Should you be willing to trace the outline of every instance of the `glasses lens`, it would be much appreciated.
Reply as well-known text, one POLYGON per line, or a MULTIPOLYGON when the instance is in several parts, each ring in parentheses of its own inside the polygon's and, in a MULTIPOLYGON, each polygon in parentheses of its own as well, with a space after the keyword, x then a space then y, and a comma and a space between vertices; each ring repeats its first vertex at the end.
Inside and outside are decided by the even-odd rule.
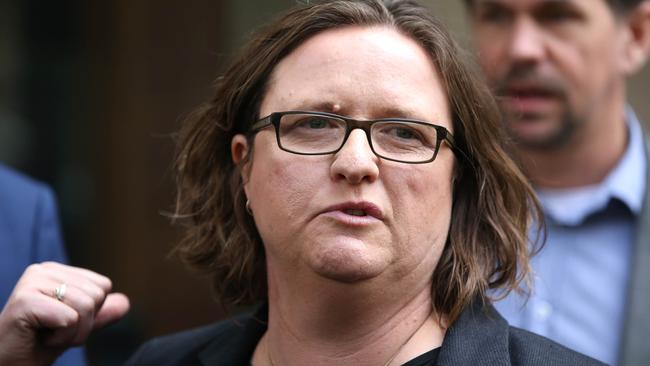
POLYGON ((432 126, 412 122, 396 121, 394 122, 388 121, 375 123, 372 127, 371 132, 372 140, 374 149, 377 154, 386 158, 391 159, 408 162, 421 162, 429 160, 434 156, 438 141, 437 134, 437 130, 432 126))
POLYGON ((282 116, 279 126, 279 133, 280 143, 284 149, 299 153, 312 154, 326 153, 334 151, 340 147, 345 136, 346 128, 346 121, 328 116, 313 114, 299 113, 301 114, 286 114, 282 116))

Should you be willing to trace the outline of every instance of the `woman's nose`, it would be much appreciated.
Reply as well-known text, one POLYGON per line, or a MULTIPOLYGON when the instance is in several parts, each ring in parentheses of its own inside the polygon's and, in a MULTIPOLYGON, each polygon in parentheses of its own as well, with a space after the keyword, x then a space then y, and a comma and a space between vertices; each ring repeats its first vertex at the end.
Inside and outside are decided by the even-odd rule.
POLYGON ((379 158, 375 155, 370 146, 368 137, 364 131, 360 129, 353 129, 343 147, 334 155, 334 160, 331 166, 331 175, 333 179, 338 180, 344 179, 351 184, 359 184, 365 182, 372 182, 376 180, 379 172, 378 170, 379 158))

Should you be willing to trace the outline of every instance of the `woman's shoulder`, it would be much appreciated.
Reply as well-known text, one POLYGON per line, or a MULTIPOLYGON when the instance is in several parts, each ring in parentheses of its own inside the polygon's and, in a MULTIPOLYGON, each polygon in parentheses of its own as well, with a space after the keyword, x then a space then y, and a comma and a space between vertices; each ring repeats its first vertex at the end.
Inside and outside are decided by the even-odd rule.
POLYGON ((509 327, 509 343, 511 362, 513 364, 540 365, 605 365, 605 364, 587 356, 572 350, 549 339, 519 328, 513 327, 509 327))
POLYGON ((219 365, 237 365, 246 364, 250 358, 258 341, 266 329, 265 319, 259 319, 250 313, 246 313, 217 323, 152 339, 143 344, 127 362, 125 366, 145 366, 206 365, 215 364, 214 360, 219 360, 219 365))
POLYGON ((600 362, 572 350, 541 336, 510 326, 491 305, 476 301, 465 309, 459 318, 447 331, 440 353, 438 365, 466 365, 485 364, 506 366, 511 365, 565 366, 584 365, 605 365, 600 362))

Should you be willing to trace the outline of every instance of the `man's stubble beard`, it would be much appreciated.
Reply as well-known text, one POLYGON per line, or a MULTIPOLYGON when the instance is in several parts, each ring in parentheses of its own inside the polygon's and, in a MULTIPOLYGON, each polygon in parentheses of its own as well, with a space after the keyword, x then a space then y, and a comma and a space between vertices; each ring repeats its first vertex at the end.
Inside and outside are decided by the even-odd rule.
POLYGON ((560 78, 549 75, 544 75, 538 71, 536 66, 532 64, 516 64, 505 75, 493 84, 493 90, 498 99, 508 96, 509 87, 518 83, 526 83, 535 85, 550 97, 555 98, 560 105, 561 110, 559 116, 530 113, 526 114, 507 110, 499 103, 506 130, 510 136, 519 148, 542 152, 557 149, 569 143, 579 127, 586 118, 578 116, 571 104, 564 81, 560 78), (534 133, 529 136, 517 132, 516 124, 524 124, 527 123, 556 123, 549 131, 541 134, 534 133), (547 120, 554 117, 558 118, 557 122, 547 120))
POLYGON ((508 134, 519 149, 529 150, 539 152, 550 151, 558 149, 570 143, 580 125, 582 125, 583 118, 579 118, 570 108, 567 101, 563 100, 564 107, 558 122, 550 131, 542 134, 533 134, 530 136, 524 133, 519 133, 513 124, 532 123, 550 123, 541 119, 552 118, 552 116, 547 117, 538 115, 519 115, 515 116, 508 112, 503 111, 504 123, 508 134), (520 121, 525 118, 528 121, 520 121))

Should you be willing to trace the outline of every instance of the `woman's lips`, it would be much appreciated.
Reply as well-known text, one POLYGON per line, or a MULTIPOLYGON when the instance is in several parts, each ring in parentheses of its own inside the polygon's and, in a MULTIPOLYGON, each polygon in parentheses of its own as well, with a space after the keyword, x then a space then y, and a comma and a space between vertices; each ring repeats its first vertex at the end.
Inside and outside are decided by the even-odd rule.
POLYGON ((382 222, 375 217, 369 215, 361 216, 351 215, 343 211, 326 211, 321 216, 329 218, 349 226, 365 226, 382 222))
POLYGON ((337 204, 330 206, 321 212, 321 215, 332 218, 343 223, 350 225, 366 225, 376 223, 383 220, 384 216, 382 210, 372 202, 364 201, 359 202, 348 202, 337 204))

